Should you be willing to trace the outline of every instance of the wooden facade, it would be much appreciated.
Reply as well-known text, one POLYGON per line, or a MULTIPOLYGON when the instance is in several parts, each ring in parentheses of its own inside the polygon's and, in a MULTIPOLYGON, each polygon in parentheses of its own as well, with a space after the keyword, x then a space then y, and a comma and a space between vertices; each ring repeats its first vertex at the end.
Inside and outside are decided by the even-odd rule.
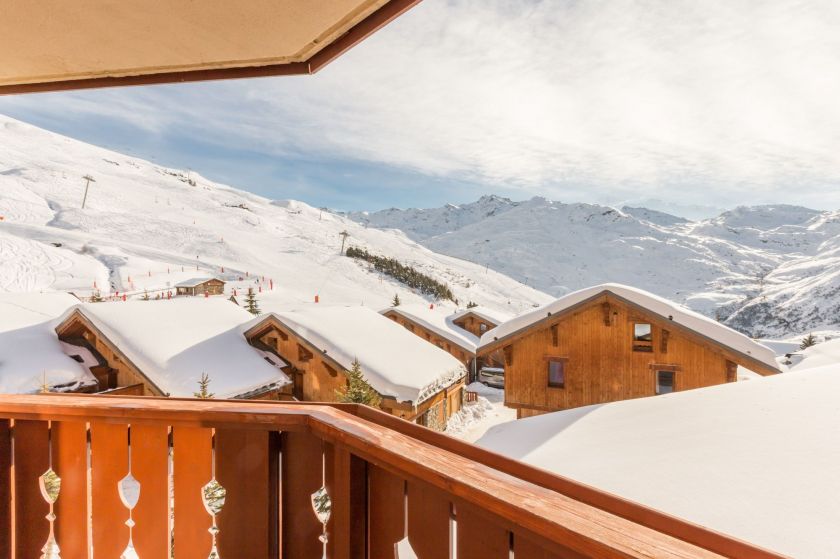
POLYGON ((472 311, 468 310, 452 320, 454 324, 480 338, 486 332, 498 326, 498 322, 489 319, 488 317, 480 315, 472 311))
MULTIPOLYGON (((99 383, 99 391, 118 394, 129 393, 133 395, 152 396, 170 396, 167 392, 150 379, 123 351, 83 314, 76 310, 55 328, 60 341, 88 348, 101 365, 90 368, 99 383)), ((267 387, 263 390, 259 390, 240 396, 249 399, 279 399, 280 390, 267 387)))
POLYGON ((224 290, 225 282, 215 278, 210 278, 206 280, 194 283, 190 282, 186 282, 176 285, 176 295, 182 295, 200 296, 205 295, 220 295, 224 294, 224 290))
MULTIPOLYGON (((286 372, 293 382, 287 389, 296 400, 307 402, 337 402, 337 391, 347 386, 346 368, 315 345, 273 316, 269 316, 246 333, 249 341, 271 349, 290 366, 286 372)), ((443 430, 449 417, 461 409, 464 383, 462 379, 416 405, 411 402, 401 402, 392 397, 381 395, 380 408, 389 414, 439 430, 443 430)))
POLYGON ((655 395, 660 393, 685 390, 736 381, 738 364, 763 375, 776 374, 777 370, 610 292, 603 293, 480 348, 479 355, 501 350, 505 360, 505 405, 516 409, 519 418, 588 405, 655 395))

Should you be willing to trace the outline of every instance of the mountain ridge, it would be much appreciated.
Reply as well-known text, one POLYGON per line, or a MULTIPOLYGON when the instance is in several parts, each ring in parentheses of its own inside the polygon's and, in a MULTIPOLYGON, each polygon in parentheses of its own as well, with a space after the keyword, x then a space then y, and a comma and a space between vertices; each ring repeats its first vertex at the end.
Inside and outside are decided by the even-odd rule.
POLYGON ((433 251, 473 261, 555 296, 600 283, 617 282, 639 287, 684 304, 753 336, 785 336, 817 329, 840 328, 840 213, 785 204, 739 206, 708 219, 692 220, 660 211, 630 206, 618 208, 596 204, 559 202, 536 197, 521 202, 495 196, 484 196, 476 202, 441 208, 397 210, 348 215, 370 227, 400 230, 433 251))

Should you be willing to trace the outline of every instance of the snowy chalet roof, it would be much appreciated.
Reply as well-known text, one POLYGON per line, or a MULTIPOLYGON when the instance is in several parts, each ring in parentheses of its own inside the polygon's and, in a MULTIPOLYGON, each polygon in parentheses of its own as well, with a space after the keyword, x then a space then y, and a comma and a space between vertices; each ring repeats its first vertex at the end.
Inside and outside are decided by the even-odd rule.
POLYGON ((175 287, 195 287, 197 286, 213 280, 220 281, 224 281, 214 277, 199 277, 197 278, 193 278, 179 282, 180 283, 175 284, 175 287))
POLYGON ((501 311, 499 311, 485 307, 473 307, 471 308, 461 309, 451 315, 451 320, 454 321, 466 316, 473 315, 479 318, 497 325, 501 324, 512 319, 514 315, 501 311))
POLYGON ((495 426, 476 443, 483 447, 712 529, 792 557, 840 558, 840 506, 837 501, 840 489, 840 409, 840 365, 836 362, 829 366, 671 394, 578 408, 515 421, 495 426))
POLYGON ((432 308, 424 304, 402 304, 398 306, 381 309, 380 314, 394 312, 425 327, 470 353, 475 353, 479 338, 471 333, 454 324, 454 315, 450 314, 444 310, 437 307, 432 308))
POLYGON ((464 365, 448 353, 415 336, 389 319, 366 307, 359 306, 347 307, 312 306, 293 311, 268 313, 253 320, 248 331, 256 331, 270 316, 276 320, 347 370, 351 369, 354 360, 358 359, 366 379, 379 394, 418 404, 441 389, 452 384, 467 373, 464 365))
POLYGON ((53 328, 57 317, 80 301, 68 293, 1 293, 0 298, 0 393, 26 393, 39 391, 45 377, 48 386, 68 389, 96 383, 96 379, 86 368, 65 354, 53 328))
POLYGON ((212 379, 209 389, 218 398, 229 398, 244 395, 260 389, 289 384, 290 380, 281 370, 265 361, 262 355, 249 344, 244 336, 244 326, 253 317, 250 313, 224 299, 182 298, 174 300, 91 303, 76 305, 61 318, 63 323, 75 312, 81 313, 151 381, 162 391, 172 396, 191 397, 197 391, 199 380, 204 372, 212 379))
POLYGON ((668 300, 643 290, 615 283, 608 283, 583 289, 564 296, 553 302, 521 315, 498 326, 494 329, 482 335, 478 348, 480 350, 503 343, 507 339, 544 320, 549 320, 555 315, 587 302, 604 294, 608 294, 635 305, 687 329, 771 368, 778 371, 778 365, 775 359, 775 353, 769 348, 734 330, 700 314, 668 300))

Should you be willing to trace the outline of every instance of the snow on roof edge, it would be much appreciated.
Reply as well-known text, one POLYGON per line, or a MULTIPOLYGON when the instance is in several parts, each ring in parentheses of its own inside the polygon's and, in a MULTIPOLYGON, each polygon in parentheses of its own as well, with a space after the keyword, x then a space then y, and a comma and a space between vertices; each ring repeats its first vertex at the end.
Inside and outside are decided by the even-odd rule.
MULTIPOLYGON (((394 326, 401 335, 404 331, 406 339, 417 343, 416 347, 428 351, 438 352, 453 363, 457 363, 457 367, 435 377, 432 382, 427 383, 418 389, 410 387, 382 372, 379 368, 369 366, 364 357, 355 356, 361 363, 367 379, 376 391, 384 397, 392 397, 399 401, 408 401, 418 405, 441 390, 453 384, 466 373, 465 366, 447 352, 434 346, 397 326, 381 314, 365 307, 358 307, 376 316, 380 316, 388 327, 394 326)), ((243 333, 250 333, 263 326, 266 321, 273 319, 291 331, 298 337, 316 350, 318 354, 346 370, 350 369, 348 353, 337 345, 331 348, 323 347, 332 344, 327 340, 327 335, 296 319, 305 315, 306 311, 298 310, 296 311, 273 311, 257 316, 243 326, 243 333)), ((353 307, 325 307, 319 310, 336 309, 345 309, 353 307)))
POLYGON ((393 311, 408 319, 418 323, 470 353, 475 354, 478 346, 479 338, 471 333, 454 324, 454 314, 440 317, 450 329, 444 329, 426 319, 422 316, 400 308, 402 305, 395 307, 388 307, 379 311, 379 314, 385 315, 388 311, 393 311), (457 332, 452 330, 451 328, 457 328, 457 332), (475 341, 471 341, 474 337, 475 341))

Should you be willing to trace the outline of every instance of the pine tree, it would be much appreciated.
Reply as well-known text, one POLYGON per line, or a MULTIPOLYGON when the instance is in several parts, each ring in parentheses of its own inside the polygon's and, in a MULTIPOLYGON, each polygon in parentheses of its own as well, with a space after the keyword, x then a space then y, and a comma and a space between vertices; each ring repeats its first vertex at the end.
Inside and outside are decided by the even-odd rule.
POLYGON ((359 361, 357 359, 353 362, 351 370, 347 373, 348 385, 344 388, 336 390, 336 395, 339 402, 364 404, 373 407, 378 407, 381 401, 379 394, 374 390, 366 380, 362 371, 359 361))
POLYGON ((210 377, 206 373, 202 373, 202 375, 198 382, 199 386, 199 391, 194 393, 194 398, 205 399, 212 399, 214 396, 214 394, 209 392, 209 385, 211 381, 210 377))
POLYGON ((805 349, 813 346, 817 344, 817 341, 813 333, 809 333, 800 343, 800 349, 805 349))
POLYGON ((392 302, 392 307, 396 307, 400 306, 401 302, 401 301, 398 294, 395 294, 393 299, 392 302))
POLYGON ((103 300, 99 291, 97 290, 91 294, 90 301, 95 303, 98 302, 102 302, 103 300))
POLYGON ((478 304, 472 301, 469 301, 467 305, 467 309, 472 308, 478 307, 478 304))
POLYGON ((246 308, 251 314, 255 315, 259 315, 261 311, 260 311, 256 297, 253 288, 249 288, 245 300, 246 308))

